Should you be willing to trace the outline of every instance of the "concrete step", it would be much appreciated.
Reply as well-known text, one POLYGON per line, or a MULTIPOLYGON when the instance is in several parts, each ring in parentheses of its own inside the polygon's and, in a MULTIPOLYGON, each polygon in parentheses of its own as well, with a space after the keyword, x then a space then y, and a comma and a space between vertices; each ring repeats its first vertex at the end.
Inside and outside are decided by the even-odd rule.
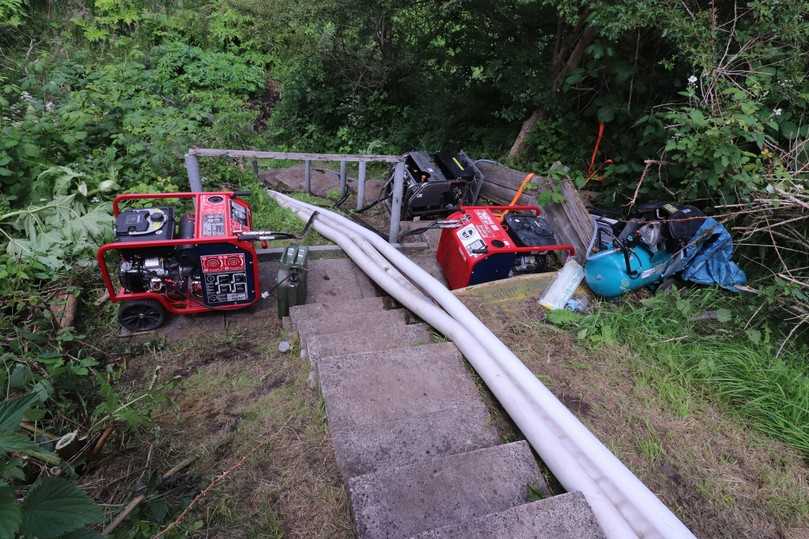
POLYGON ((425 462, 441 456, 460 453, 497 445, 500 441, 498 433, 494 427, 488 409, 482 403, 443 409, 432 413, 342 429, 329 429, 339 469, 345 479, 385 468, 425 462))
POLYGON ((341 299, 357 299, 365 297, 373 297, 381 294, 373 283, 350 259, 344 258, 336 259, 318 259, 310 261, 307 279, 307 303, 326 303, 330 300, 341 299))
POLYGON ((522 441, 435 459, 419 464, 385 469, 350 479, 348 483, 349 497, 359 538, 405 538, 431 529, 458 524, 489 514, 502 511, 526 503, 528 495, 528 486, 539 481, 539 470, 526 442, 522 441))
MULTIPOLYGON (((404 245, 409 243, 422 242, 427 244, 428 250, 433 252, 436 250, 442 230, 438 228, 432 228, 418 234, 410 234, 403 236, 401 240, 404 245)), ((407 232, 417 229, 423 229, 435 224, 436 220, 419 220, 417 221, 402 221, 400 227, 401 234, 407 232)))
POLYGON ((522 505, 496 513, 486 515, 459 524, 438 528, 415 535, 412 539, 488 539, 492 538, 513 539, 604 539, 605 536, 583 494, 576 492, 559 495, 522 505))
POLYGON ((399 420, 406 417, 420 416, 459 406, 471 406, 481 401, 478 391, 468 374, 456 347, 450 343, 438 343, 407 348, 321 358, 318 363, 321 390, 324 398, 330 428, 334 431, 399 420))
POLYGON ((350 300, 331 298, 327 299, 322 303, 308 303, 304 305, 290 306, 289 316, 294 328, 300 321, 307 319, 320 318, 326 316, 333 316, 352 315, 356 313, 371 312, 380 311, 384 309, 385 298, 378 296, 350 300))
POLYGON ((447 282, 444 276, 441 268, 437 261, 434 251, 429 253, 412 255, 410 259, 435 278, 445 286, 447 282))
POLYGON ((406 323, 406 312, 402 309, 393 309, 360 313, 336 315, 338 316, 326 315, 316 318, 302 320, 295 326, 303 342, 307 341, 310 336, 337 333, 361 328, 369 332, 373 332, 387 325, 406 323))
POLYGON ((428 325, 422 324, 388 324, 377 328, 372 332, 362 329, 354 329, 344 332, 309 336, 305 344, 309 358, 314 364, 320 358, 358 353, 388 350, 392 349, 425 344, 429 344, 432 340, 432 333, 428 325))

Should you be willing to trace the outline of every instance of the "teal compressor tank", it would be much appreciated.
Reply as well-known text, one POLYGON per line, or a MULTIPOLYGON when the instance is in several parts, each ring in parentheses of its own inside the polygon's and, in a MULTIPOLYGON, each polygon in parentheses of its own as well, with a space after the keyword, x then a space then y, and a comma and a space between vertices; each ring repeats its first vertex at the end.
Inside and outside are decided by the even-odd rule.
POLYGON ((648 249, 641 245, 636 245, 630 248, 617 248, 590 255, 587 259, 584 267, 586 283, 595 294, 609 298, 616 297, 632 290, 660 281, 672 257, 671 253, 664 251, 659 251, 653 254, 648 249))

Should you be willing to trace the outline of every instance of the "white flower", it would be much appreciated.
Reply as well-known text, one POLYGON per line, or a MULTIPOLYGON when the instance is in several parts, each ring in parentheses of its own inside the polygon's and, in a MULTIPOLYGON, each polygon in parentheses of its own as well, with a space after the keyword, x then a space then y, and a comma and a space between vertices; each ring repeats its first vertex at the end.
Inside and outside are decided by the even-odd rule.
POLYGON ((695 75, 691 75, 688 79, 688 83, 691 85, 695 85, 698 79, 697 78, 695 75))
POLYGON ((53 102, 52 101, 48 101, 45 105, 45 108, 47 112, 53 112, 55 108, 55 106, 53 102))
POLYGON ((773 110, 775 116, 781 116, 783 111, 781 108, 777 108, 773 110))

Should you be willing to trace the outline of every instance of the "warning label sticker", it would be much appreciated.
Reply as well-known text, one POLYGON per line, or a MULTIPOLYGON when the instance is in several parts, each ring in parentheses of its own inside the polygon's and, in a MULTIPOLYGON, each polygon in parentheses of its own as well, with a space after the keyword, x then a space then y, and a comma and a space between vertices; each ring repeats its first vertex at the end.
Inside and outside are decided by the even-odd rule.
POLYGON ((202 235, 206 237, 215 236, 223 236, 225 233, 225 229, 224 214, 208 214, 203 216, 202 229, 202 235))
POLYGON ((458 230, 457 234, 466 251, 471 255, 482 254, 485 249, 485 244, 480 234, 477 229, 472 223, 458 230))
POLYGON ((493 219, 492 214, 487 210, 476 210, 475 214, 481 223, 479 232, 485 237, 489 237, 496 236, 500 232, 501 228, 493 219))

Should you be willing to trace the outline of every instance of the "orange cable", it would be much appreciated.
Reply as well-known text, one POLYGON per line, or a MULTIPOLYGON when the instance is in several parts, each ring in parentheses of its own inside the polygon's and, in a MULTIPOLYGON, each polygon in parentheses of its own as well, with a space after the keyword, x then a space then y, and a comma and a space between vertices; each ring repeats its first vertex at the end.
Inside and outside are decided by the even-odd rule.
MULTIPOLYGON (((509 205, 512 206, 516 205, 519 200, 523 194, 524 190, 535 176, 533 172, 526 174, 521 183, 519 187, 511 201, 509 205)), ((508 209, 499 216, 501 222, 508 213, 508 209)))

